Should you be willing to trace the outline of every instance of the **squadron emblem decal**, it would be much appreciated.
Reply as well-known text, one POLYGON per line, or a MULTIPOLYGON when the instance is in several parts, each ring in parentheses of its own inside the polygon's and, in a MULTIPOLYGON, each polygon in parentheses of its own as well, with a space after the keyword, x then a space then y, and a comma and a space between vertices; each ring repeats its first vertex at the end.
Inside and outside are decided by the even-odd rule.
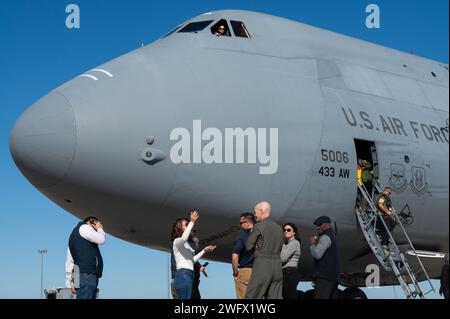
POLYGON ((403 165, 399 164, 391 164, 390 169, 391 167, 391 175, 389 179, 389 182, 395 192, 395 193, 399 194, 405 191, 405 190, 408 186, 407 181, 405 177, 405 168, 403 165))
POLYGON ((428 192, 428 184, 426 180, 426 177, 425 168, 421 167, 412 167, 412 177, 410 183, 411 187, 413 191, 417 196, 421 196, 428 192))

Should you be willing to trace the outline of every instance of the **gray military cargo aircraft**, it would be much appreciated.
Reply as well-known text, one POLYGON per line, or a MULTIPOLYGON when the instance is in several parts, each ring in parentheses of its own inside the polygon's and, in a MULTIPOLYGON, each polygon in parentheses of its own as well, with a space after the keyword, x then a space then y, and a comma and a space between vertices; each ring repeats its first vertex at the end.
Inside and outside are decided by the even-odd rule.
MULTIPOLYGON (((330 215, 341 247, 342 285, 365 286, 367 264, 378 263, 363 235, 355 214, 357 195, 357 162, 362 158, 373 165, 373 173, 381 186, 390 186, 394 191, 393 204, 403 217, 405 226, 416 248, 429 257, 439 257, 438 252, 447 252, 449 244, 449 82, 448 65, 270 15, 241 11, 218 11, 204 14, 183 23, 161 39, 80 75, 51 92, 31 106, 17 121, 10 137, 10 150, 15 162, 25 177, 43 194, 79 219, 91 215, 99 216, 109 233, 126 241, 159 250, 171 251, 169 236, 172 223, 178 218, 188 216, 191 210, 197 210, 202 214, 197 226, 201 246, 212 243, 219 248, 207 258, 230 263, 233 241, 239 231, 239 214, 252 210, 257 201, 268 200, 273 204, 273 218, 280 223, 293 222, 298 225, 303 243, 300 270, 303 281, 311 278, 313 263, 306 240, 316 232, 312 222, 320 215, 330 215)), ((424 261, 431 278, 439 277, 442 259, 427 257, 424 261)), ((383 271, 381 284, 396 284, 395 276, 383 271)))

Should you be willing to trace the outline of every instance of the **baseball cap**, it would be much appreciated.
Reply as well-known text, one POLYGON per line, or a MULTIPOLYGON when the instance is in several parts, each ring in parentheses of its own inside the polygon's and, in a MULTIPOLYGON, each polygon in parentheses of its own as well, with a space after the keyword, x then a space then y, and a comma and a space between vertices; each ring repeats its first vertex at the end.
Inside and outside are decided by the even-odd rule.
POLYGON ((322 226, 320 225, 327 223, 331 223, 331 221, 329 217, 327 216, 322 216, 318 218, 314 221, 314 225, 318 226, 322 226))

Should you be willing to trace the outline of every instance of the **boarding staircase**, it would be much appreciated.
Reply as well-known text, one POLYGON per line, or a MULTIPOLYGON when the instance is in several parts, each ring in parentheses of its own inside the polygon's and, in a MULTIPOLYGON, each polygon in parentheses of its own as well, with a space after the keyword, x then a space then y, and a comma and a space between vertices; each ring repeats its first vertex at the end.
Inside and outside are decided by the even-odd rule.
MULTIPOLYGON (((413 270, 405 257, 404 252, 400 250, 385 222, 380 212, 379 213, 374 202, 375 200, 369 193, 365 186, 358 183, 358 187, 362 197, 356 207, 356 214, 362 230, 367 241, 375 256, 386 271, 394 273, 405 294, 406 298, 410 299, 414 299, 418 297, 424 299, 427 294, 435 291, 428 274, 409 237, 403 225, 400 217, 394 210, 393 215, 396 227, 400 229, 408 244, 405 252, 417 258, 419 269, 413 270), (388 247, 383 248, 377 229, 383 226, 389 235, 389 243, 388 247), (425 292, 420 288, 418 279, 426 280, 431 288, 429 291, 425 292), (382 225, 378 225, 381 221, 382 225)), ((382 192, 378 183, 374 183, 374 188, 380 193, 382 192)))

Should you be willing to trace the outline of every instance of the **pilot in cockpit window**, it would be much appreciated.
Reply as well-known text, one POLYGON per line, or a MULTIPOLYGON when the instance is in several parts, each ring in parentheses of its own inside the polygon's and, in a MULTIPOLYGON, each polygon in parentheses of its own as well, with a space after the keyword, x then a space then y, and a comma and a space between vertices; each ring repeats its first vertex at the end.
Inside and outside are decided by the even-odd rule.
POLYGON ((226 36, 230 37, 231 36, 230 31, 227 24, 226 20, 222 19, 211 28, 211 30, 212 34, 213 34, 220 37, 222 36, 226 36))
POLYGON ((224 25, 220 25, 216 32, 215 31, 214 35, 219 36, 224 36, 225 34, 225 27, 224 25))

